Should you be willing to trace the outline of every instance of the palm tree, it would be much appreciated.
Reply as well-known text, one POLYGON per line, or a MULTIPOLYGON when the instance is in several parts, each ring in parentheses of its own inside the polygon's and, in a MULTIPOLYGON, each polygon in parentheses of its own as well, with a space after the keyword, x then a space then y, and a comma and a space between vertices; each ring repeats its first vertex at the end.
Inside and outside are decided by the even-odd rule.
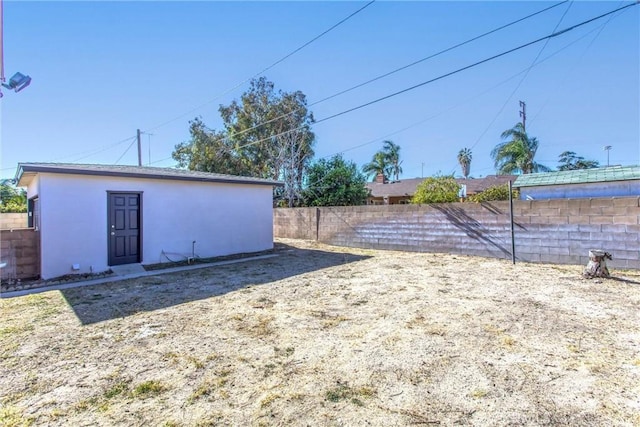
POLYGON ((534 158, 539 145, 538 140, 534 137, 529 137, 522 123, 517 123, 514 127, 503 132, 500 137, 505 141, 500 143, 492 150, 491 155, 495 161, 495 166, 499 174, 505 174, 520 173, 525 174, 537 172, 546 172, 551 170, 551 169, 534 161, 534 158))
POLYGON ((468 148, 464 148, 459 151, 457 157, 458 161, 461 167, 464 178, 467 179, 470 173, 470 166, 472 158, 472 151, 468 148))
POLYGON ((385 140, 383 143, 383 152, 386 158, 387 166, 387 171, 390 176, 394 176, 394 180, 397 181, 399 180, 399 176, 402 172, 401 163, 399 156, 399 154, 401 147, 389 140, 385 140))
POLYGON ((382 174, 386 178, 388 174, 389 170, 389 166, 387 162, 387 158, 384 152, 379 151, 375 153, 373 157, 371 162, 363 165, 362 170, 366 177, 373 177, 372 181, 375 181, 377 175, 382 174))

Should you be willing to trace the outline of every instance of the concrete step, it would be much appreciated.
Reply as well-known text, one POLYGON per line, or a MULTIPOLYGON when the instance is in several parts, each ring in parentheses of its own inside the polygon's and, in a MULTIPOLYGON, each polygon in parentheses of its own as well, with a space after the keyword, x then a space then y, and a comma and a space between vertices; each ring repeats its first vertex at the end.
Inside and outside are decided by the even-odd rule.
POLYGON ((111 269, 115 275, 122 276, 126 275, 143 273, 146 271, 143 266, 139 263, 132 264, 126 264, 115 266, 111 266, 111 269))

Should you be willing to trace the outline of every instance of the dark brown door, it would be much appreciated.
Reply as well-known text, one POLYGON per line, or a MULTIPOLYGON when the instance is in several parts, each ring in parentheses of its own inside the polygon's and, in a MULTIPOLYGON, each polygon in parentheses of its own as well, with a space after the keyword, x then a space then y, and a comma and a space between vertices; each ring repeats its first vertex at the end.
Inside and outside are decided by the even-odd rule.
POLYGON ((109 265, 116 265, 134 263, 140 262, 140 193, 108 193, 109 243, 109 265))

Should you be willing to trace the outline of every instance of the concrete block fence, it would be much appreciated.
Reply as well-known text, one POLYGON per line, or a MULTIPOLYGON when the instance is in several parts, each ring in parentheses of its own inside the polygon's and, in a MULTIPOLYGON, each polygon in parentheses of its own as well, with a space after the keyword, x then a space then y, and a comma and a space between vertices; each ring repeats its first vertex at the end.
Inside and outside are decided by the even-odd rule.
POLYGON ((0 229, 4 230, 9 229, 26 228, 28 224, 28 220, 27 213, 0 213, 0 229))
POLYGON ((40 275, 40 263, 39 232, 33 229, 23 228, 24 229, 6 230, 0 230, 0 262, 5 263, 5 267, 0 269, 0 277, 3 282, 18 279, 25 279, 38 278, 40 275))
MULTIPOLYGON (((274 210, 274 237, 310 239, 334 245, 351 247, 474 255, 511 259, 511 232, 508 202, 490 202, 479 204, 466 202, 462 203, 422 205, 393 205, 311 208, 278 208, 274 210)), ((570 199, 514 201, 515 254, 517 260, 534 262, 587 265, 589 249, 603 249, 613 254, 613 260, 608 263, 611 267, 640 269, 640 197, 570 199)))

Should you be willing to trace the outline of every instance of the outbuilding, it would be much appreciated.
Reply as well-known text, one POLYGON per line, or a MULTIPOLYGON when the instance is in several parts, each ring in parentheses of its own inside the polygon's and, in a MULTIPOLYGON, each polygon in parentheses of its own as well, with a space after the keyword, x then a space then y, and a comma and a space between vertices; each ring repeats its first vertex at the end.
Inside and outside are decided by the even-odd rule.
POLYGON ((29 226, 39 231, 40 278, 48 279, 70 274, 97 273, 109 270, 113 266, 138 263, 144 265, 199 257, 205 258, 273 249, 273 187, 283 185, 277 181, 169 168, 108 165, 45 163, 20 163, 16 175, 17 186, 27 188, 29 226))
POLYGON ((586 198, 640 196, 640 166, 611 166, 608 167, 539 173, 520 175, 513 185, 520 190, 520 198, 524 200, 535 200, 566 198, 586 198))

